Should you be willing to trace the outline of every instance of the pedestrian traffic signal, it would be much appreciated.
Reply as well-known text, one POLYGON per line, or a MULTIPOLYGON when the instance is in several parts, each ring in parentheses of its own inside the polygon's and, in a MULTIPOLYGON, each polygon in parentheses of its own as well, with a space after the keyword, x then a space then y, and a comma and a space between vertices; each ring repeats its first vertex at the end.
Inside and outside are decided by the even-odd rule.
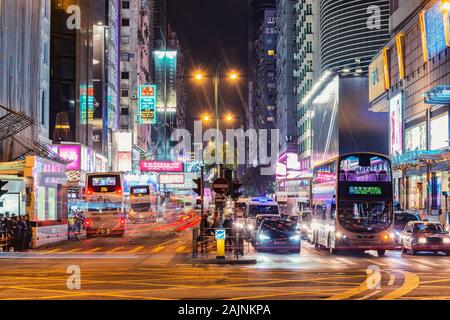
POLYGON ((232 184, 232 188, 231 197, 234 199, 239 199, 242 195, 242 193, 238 190, 244 185, 238 181, 240 180, 233 180, 232 184))
POLYGON ((2 190, 5 185, 8 184, 8 181, 6 181, 0 180, 0 197, 8 193, 8 191, 6 190, 2 190))
POLYGON ((202 179, 200 178, 196 179, 193 180, 193 181, 197 186, 196 188, 192 189, 196 194, 197 192, 197 195, 201 196, 202 194, 202 190, 203 188, 202 183, 202 179))

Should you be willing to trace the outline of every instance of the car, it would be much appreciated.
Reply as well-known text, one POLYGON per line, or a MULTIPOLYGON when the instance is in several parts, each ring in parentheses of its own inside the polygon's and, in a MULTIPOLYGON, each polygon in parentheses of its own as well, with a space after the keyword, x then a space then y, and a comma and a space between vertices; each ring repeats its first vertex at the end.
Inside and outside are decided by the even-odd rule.
POLYGON ((279 251, 296 253, 300 254, 301 250, 301 239, 300 234, 292 222, 282 219, 270 219, 268 220, 263 220, 256 232, 254 239, 252 241, 253 246, 257 252, 279 251))
POLYGON ((293 214, 295 215, 291 215, 287 217, 287 220, 290 221, 296 226, 297 230, 301 230, 301 224, 300 217, 301 216, 293 214))
POLYGON ((409 221, 401 234, 401 242, 403 253, 410 253, 414 255, 421 251, 430 251, 436 253, 443 252, 450 256, 450 236, 444 229, 443 225, 437 222, 421 221, 409 221))
POLYGON ((408 222, 413 221, 420 221, 420 218, 418 214, 414 213, 405 212, 399 211, 400 212, 395 212, 394 217, 395 240, 400 246, 401 242, 400 235, 408 223, 408 222))

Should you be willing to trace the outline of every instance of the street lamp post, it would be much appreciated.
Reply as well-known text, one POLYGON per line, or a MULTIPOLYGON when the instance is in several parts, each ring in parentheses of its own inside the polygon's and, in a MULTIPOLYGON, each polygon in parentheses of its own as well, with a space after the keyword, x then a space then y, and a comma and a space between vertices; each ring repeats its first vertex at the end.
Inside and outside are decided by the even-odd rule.
POLYGON ((216 145, 215 157, 216 159, 217 177, 221 177, 219 158, 219 135, 220 131, 219 112, 219 90, 220 74, 219 76, 220 71, 221 63, 219 63, 216 68, 215 75, 213 79, 214 87, 215 108, 216 122, 216 141, 215 145, 216 145))

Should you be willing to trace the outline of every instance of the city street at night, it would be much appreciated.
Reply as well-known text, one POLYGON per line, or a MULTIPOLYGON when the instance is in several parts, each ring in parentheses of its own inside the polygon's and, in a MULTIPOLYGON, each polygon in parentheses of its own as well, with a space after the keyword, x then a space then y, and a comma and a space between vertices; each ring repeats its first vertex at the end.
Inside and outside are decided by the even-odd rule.
POLYGON ((389 304, 406 319, 420 309, 433 316, 440 308, 424 307, 432 301, 450 301, 450 0, 0 0, 0 303, 5 311, 31 311, 34 316, 78 316, 107 319, 107 311, 120 318, 157 317, 191 320, 307 318, 311 310, 313 318, 343 318, 390 315, 389 304), (83 307, 90 303, 98 315, 83 307))

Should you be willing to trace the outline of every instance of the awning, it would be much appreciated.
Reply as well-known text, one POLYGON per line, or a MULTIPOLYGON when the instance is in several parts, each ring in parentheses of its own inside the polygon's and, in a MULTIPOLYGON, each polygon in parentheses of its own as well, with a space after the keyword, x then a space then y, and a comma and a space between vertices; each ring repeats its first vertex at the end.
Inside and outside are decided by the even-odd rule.
POLYGON ((450 161, 450 150, 417 150, 404 153, 404 154, 392 157, 392 164, 395 170, 407 169, 415 167, 422 166, 426 164, 435 164, 444 161, 450 161))
POLYGON ((0 141, 1 141, 13 136, 34 124, 34 120, 22 112, 16 112, 5 107, 0 104, 0 108, 6 111, 6 115, 0 117, 0 141))
POLYGON ((35 156, 52 161, 65 165, 69 164, 71 161, 66 160, 61 157, 56 153, 52 151, 45 145, 37 141, 32 141, 26 140, 19 136, 15 136, 11 138, 18 143, 23 147, 28 150, 28 151, 21 155, 15 160, 24 160, 26 156, 35 156))
POLYGON ((450 86, 446 85, 439 85, 441 86, 436 86, 423 95, 425 96, 425 102, 426 104, 437 105, 450 105, 450 86))

